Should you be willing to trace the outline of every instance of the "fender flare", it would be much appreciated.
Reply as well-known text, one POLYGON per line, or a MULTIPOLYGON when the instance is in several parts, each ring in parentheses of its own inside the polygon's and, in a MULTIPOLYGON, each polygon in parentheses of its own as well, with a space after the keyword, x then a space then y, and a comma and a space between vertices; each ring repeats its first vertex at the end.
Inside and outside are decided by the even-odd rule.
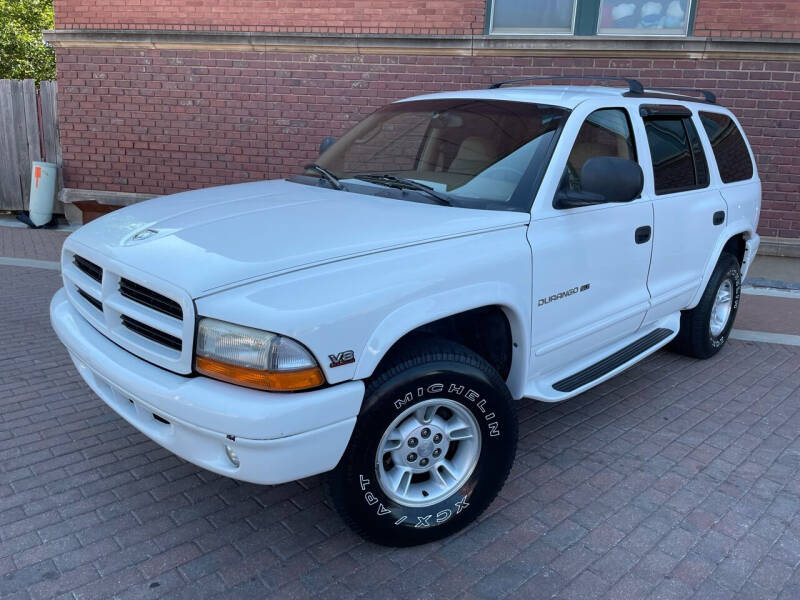
POLYGON ((715 247, 710 259, 706 265, 701 283, 688 308, 692 309, 698 304, 703 294, 717 264, 724 248, 728 241, 735 236, 743 234, 748 247, 745 253, 746 261, 749 254, 750 240, 757 237, 750 223, 745 219, 741 219, 731 223, 726 229, 724 234, 720 236, 715 247))
POLYGON ((507 384, 514 399, 522 397, 528 365, 530 348, 529 335, 529 320, 526 316, 523 299, 518 297, 518 289, 504 282, 491 281, 479 283, 445 291, 412 301, 399 307, 385 317, 374 330, 361 351, 353 379, 364 379, 371 376, 380 362, 392 347, 404 336, 423 325, 467 311, 488 306, 499 306, 509 321, 512 338, 512 362, 507 384))

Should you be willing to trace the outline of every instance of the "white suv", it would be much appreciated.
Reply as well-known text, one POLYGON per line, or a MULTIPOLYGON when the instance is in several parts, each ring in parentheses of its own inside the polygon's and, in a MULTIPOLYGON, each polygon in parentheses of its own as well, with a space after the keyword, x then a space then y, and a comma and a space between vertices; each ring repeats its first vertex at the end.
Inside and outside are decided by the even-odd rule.
POLYGON ((522 86, 435 94, 399 101, 377 111, 323 151, 317 162, 296 177, 181 193, 119 210, 79 229, 65 242, 62 261, 63 284, 50 305, 53 326, 89 386, 115 411, 155 442, 203 468, 248 482, 274 484, 327 472, 330 501, 356 531, 380 544, 411 545, 447 536, 476 518, 498 494, 512 465, 517 442, 516 398, 562 401, 603 382, 669 343, 688 355, 707 359, 724 345, 736 314, 742 278, 756 252, 761 189, 750 148, 735 117, 704 91, 704 101, 626 80, 628 87, 522 86))

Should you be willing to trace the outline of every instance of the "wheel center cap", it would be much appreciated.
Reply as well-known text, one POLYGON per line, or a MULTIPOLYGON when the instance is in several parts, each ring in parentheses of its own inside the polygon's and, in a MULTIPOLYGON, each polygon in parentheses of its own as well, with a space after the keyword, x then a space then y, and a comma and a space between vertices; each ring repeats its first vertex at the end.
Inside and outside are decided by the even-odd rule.
POLYGON ((420 457, 429 457, 432 453, 434 449, 434 443, 430 440, 422 440, 418 447, 418 453, 420 457))

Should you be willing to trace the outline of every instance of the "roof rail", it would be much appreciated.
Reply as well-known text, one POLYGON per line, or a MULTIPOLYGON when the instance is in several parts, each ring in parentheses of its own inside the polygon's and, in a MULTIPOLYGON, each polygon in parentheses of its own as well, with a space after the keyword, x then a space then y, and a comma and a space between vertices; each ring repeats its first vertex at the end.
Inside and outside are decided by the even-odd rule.
POLYGON ((516 83, 549 80, 577 79, 592 80, 615 81, 622 81, 628 84, 629 92, 633 94, 644 94, 644 86, 636 79, 621 77, 610 77, 582 75, 563 75, 561 76, 550 76, 528 77, 508 80, 492 83, 488 89, 497 89, 504 85, 516 83))
POLYGON ((700 94, 704 96, 706 102, 712 104, 716 104, 717 99, 715 94, 709 90, 694 88, 647 88, 646 91, 657 91, 674 93, 685 92, 692 92, 700 94))

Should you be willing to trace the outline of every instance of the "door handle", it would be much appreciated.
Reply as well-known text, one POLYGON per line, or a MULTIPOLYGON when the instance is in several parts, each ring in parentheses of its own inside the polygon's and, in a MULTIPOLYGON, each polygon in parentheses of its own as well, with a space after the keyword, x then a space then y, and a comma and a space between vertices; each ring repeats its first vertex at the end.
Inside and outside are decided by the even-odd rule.
POLYGON ((723 224, 725 220, 725 212, 723 211, 718 211, 714 213, 713 218, 713 225, 717 226, 723 224))
POLYGON ((650 240, 652 231, 650 226, 641 226, 635 230, 635 240, 636 244, 642 244, 647 242, 650 240))

